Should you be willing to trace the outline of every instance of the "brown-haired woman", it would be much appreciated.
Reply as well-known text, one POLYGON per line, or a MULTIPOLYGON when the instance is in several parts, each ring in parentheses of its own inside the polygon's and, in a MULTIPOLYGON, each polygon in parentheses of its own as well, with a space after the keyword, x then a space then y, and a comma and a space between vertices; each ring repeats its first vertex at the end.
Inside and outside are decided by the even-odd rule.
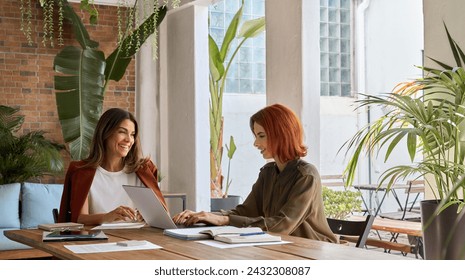
POLYGON ((174 222, 189 225, 199 222, 203 222, 216 225, 231 225, 240 227, 257 226, 267 231, 331 242, 337 242, 337 239, 330 229, 325 216, 323 202, 320 176, 316 168, 300 158, 307 154, 307 149, 303 143, 303 129, 300 121, 293 111, 279 103, 261 109, 250 118, 250 127, 255 137, 254 145, 258 148, 265 159, 274 159, 274 162, 269 162, 262 167, 257 180, 245 201, 234 209, 229 211, 223 211, 222 215, 206 212, 194 212, 187 210, 173 217, 174 222))
POLYGON ((69 221, 92 225, 116 221, 135 220, 141 220, 142 218, 135 209, 131 200, 123 189, 122 185, 144 185, 152 189, 162 203, 166 206, 163 196, 158 186, 157 168, 149 158, 143 158, 139 138, 137 121, 131 113, 118 108, 112 108, 102 114, 95 129, 89 156, 84 160, 71 162, 65 178, 63 195, 61 201, 59 216, 59 222, 69 221))

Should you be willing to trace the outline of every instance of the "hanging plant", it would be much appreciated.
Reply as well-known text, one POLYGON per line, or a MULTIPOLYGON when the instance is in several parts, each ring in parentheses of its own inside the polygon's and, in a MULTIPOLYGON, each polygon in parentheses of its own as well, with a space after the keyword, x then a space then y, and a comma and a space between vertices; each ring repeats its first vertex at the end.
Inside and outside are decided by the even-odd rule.
MULTIPOLYGON (((125 36, 130 35, 137 29, 138 23, 144 22, 153 13, 158 14, 160 6, 164 7, 168 6, 171 1, 171 8, 176 8, 180 5, 180 0, 143 0, 142 4, 138 5, 139 0, 135 0, 133 8, 128 8, 128 0, 117 0, 117 7, 118 45, 125 36)), ((38 0, 43 10, 43 19, 44 21, 42 31, 42 45, 54 47, 56 39, 58 46, 63 46, 64 42, 63 36, 64 6, 65 0, 38 0)), ((21 30, 25 36, 29 46, 33 46, 32 33, 32 14, 33 0, 20 0, 21 26, 21 30)), ((89 21, 91 25, 98 25, 98 10, 93 0, 80 0, 80 9, 89 15, 89 21)), ((156 51, 157 48, 157 31, 155 31, 155 35, 152 43, 156 51)), ((139 45, 135 48, 137 49, 141 46, 139 45)), ((157 22, 156 18, 153 22, 157 22)))

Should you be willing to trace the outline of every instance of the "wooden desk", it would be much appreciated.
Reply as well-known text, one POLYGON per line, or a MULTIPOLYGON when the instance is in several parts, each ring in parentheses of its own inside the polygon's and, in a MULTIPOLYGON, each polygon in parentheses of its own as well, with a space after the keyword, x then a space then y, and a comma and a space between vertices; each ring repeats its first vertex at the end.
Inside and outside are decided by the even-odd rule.
POLYGON ((403 257, 344 245, 336 244, 289 236, 282 236, 283 240, 293 242, 288 244, 244 247, 227 249, 218 249, 193 241, 186 241, 163 235, 162 230, 148 227, 140 229, 110 230, 104 230, 108 237, 108 241, 51 242, 42 242, 42 230, 35 229, 23 230, 12 230, 4 232, 5 236, 13 240, 47 252, 60 259, 105 260, 127 260, 131 259, 148 260, 156 259, 163 260, 177 259, 181 260, 205 260, 212 259, 219 260, 224 259, 237 260, 341 260, 407 260, 403 257), (80 254, 76 254, 66 249, 63 245, 109 242, 116 242, 121 240, 147 240, 162 247, 163 249, 80 254))

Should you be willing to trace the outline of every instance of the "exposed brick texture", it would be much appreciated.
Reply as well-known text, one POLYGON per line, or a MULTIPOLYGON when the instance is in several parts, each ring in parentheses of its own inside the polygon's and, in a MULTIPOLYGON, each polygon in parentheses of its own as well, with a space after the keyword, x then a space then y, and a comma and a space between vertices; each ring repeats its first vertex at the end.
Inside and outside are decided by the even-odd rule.
MULTIPOLYGON (((55 47, 43 46, 42 41, 43 12, 38 0, 31 0, 33 6, 32 23, 32 37, 34 44, 29 46, 25 37, 20 29, 21 18, 19 0, 0 0, 0 104, 10 106, 20 107, 20 113, 26 116, 21 133, 33 130, 46 130, 48 138, 58 142, 64 143, 55 102, 53 60, 55 56, 62 48, 55 41, 55 47)), ((117 8, 112 6, 98 6, 99 16, 99 25, 90 27, 85 13, 81 13, 91 38, 100 43, 100 48, 107 56, 116 48, 117 28, 117 8)), ((135 70, 133 60, 129 66, 126 74, 118 84, 113 81, 108 88, 105 95, 104 110, 113 107, 119 107, 134 112, 135 70)), ((70 24, 64 24, 64 45, 77 45, 70 24)), ((56 178, 44 178, 44 181, 59 182, 63 181, 64 174, 56 178)), ((70 159, 67 152, 63 154, 65 161, 66 168, 70 159)), ((79 4, 73 4, 77 12, 79 4)))

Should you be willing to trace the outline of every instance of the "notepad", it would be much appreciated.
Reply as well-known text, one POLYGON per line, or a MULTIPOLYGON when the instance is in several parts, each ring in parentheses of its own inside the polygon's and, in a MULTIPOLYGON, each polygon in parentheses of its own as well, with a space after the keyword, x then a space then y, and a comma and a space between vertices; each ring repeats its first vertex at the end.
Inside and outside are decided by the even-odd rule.
POLYGON ((78 230, 83 228, 85 224, 70 222, 65 222, 63 223, 41 224, 38 225, 39 230, 40 229, 42 229, 48 231, 57 231, 74 230, 78 230))

